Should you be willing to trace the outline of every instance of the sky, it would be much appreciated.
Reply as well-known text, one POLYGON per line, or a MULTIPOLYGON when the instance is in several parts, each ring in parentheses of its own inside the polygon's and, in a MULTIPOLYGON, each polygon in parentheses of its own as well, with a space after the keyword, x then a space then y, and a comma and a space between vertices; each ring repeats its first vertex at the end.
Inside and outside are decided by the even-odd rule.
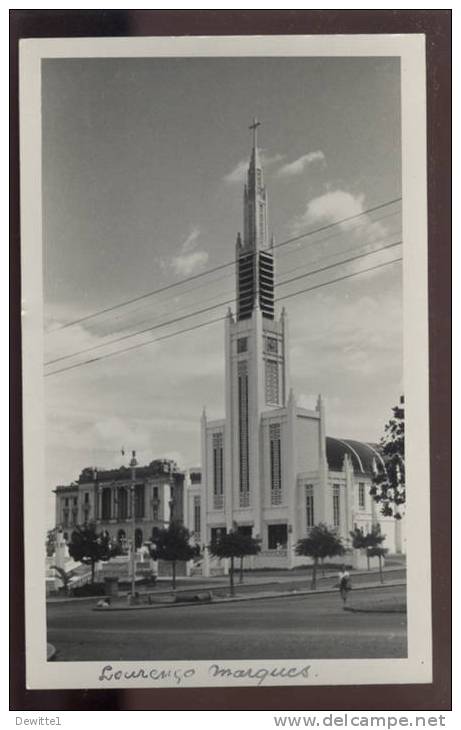
POLYGON ((312 408, 318 392, 326 397, 327 434, 371 441, 379 438, 402 389, 402 297, 401 262, 288 298, 290 294, 401 256, 401 245, 372 254, 372 250, 401 240, 400 204, 396 203, 285 245, 285 241, 401 197, 400 74, 398 58, 375 58, 125 59, 50 59, 43 61, 42 88, 43 158, 43 242, 46 363, 46 388, 47 490, 76 479, 85 466, 113 467, 125 463, 119 449, 137 449, 139 463, 170 456, 183 467, 200 464, 199 418, 204 405, 211 419, 224 415, 224 330, 222 321, 52 375, 54 371, 223 316, 228 304, 164 327, 164 322, 234 298, 233 265, 109 312, 63 328, 66 324, 233 260, 237 232, 242 230, 242 185, 251 145, 249 126, 254 116, 261 120, 259 136, 269 203, 269 228, 280 245, 276 250, 277 289, 289 316, 291 382, 300 404, 312 408), (362 253, 368 256, 289 283, 283 281, 362 253), (156 328, 136 337, 133 332, 156 328))

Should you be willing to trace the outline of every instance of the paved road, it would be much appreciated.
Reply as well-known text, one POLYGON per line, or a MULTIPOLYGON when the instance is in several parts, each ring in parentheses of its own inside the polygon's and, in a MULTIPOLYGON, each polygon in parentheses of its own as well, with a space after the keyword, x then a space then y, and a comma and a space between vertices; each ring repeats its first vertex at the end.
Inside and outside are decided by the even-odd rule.
POLYGON ((337 593, 220 604, 119 612, 95 612, 87 605, 72 603, 48 605, 48 641, 57 648, 56 661, 177 660, 194 660, 276 658, 331 658, 406 657, 406 613, 394 609, 405 604, 405 587, 385 587, 366 590, 354 590, 350 600, 350 610, 344 612, 337 593))

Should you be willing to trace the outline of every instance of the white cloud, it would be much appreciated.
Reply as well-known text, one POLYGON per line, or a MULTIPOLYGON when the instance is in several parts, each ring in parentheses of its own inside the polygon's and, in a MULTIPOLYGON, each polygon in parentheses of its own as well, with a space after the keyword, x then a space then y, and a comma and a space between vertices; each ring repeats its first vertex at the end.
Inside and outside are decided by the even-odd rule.
POLYGON ((303 215, 303 219, 307 222, 322 220, 327 220, 336 221, 363 213, 364 207, 364 196, 360 195, 354 196, 347 192, 341 190, 329 191, 329 192, 310 200, 303 215))
POLYGON ((174 272, 181 276, 188 276, 202 269, 207 263, 209 256, 205 250, 196 250, 197 242, 201 232, 199 228, 194 227, 182 244, 180 248, 180 253, 171 260, 171 266, 174 272))
POLYGON ((340 227, 345 231, 354 231, 360 234, 362 240, 366 235, 366 243, 371 244, 383 238, 387 232, 386 228, 380 221, 374 221, 365 212, 365 194, 354 195, 341 189, 330 190, 323 194, 308 201, 305 211, 294 219, 292 226, 292 232, 297 233, 306 229, 315 224, 323 222, 330 223, 340 222, 340 227))
POLYGON ((277 176, 282 177, 289 177, 301 174, 305 168, 314 162, 320 161, 325 163, 325 154, 320 150, 319 150, 305 154, 296 160, 281 167, 277 172, 277 176))
MULTIPOLYGON (((224 176, 223 180, 228 183, 242 183, 244 182, 249 163, 248 157, 237 163, 237 164, 229 173, 224 176)), ((267 168, 281 161, 285 155, 277 154, 270 156, 261 151, 260 157, 263 167, 267 168)))
POLYGON ((182 252, 186 252, 194 249, 198 238, 200 235, 200 228, 194 227, 183 243, 181 247, 182 252))
POLYGON ((179 255, 173 258, 171 264, 175 273, 182 276, 187 276, 198 271, 204 267, 208 260, 209 256, 206 251, 196 251, 189 254, 179 255))

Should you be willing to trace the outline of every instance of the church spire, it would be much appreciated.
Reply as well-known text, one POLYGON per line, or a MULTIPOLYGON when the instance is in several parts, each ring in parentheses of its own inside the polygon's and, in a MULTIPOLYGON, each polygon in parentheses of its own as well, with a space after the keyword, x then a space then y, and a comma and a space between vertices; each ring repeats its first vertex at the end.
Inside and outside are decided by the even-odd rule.
POLYGON ((268 247, 267 208, 267 200, 263 177, 263 173, 258 146, 258 129, 261 125, 260 121, 255 118, 249 128, 253 132, 252 150, 247 175, 247 180, 244 191, 244 239, 243 244, 245 248, 254 250, 259 249, 264 249, 268 247))
POLYGON ((237 238, 236 252, 238 263, 237 274, 237 288, 238 320, 250 317, 253 311, 260 310, 265 317, 273 319, 274 313, 274 270, 272 246, 269 241, 267 217, 267 199, 263 176, 263 172, 258 147, 258 129, 261 124, 255 117, 249 128, 253 133, 252 148, 244 191, 244 228, 243 241, 239 234, 237 238))
POLYGON ((252 152, 250 166, 256 169, 261 169, 261 163, 259 157, 258 141, 257 137, 258 127, 261 126, 261 122, 255 117, 252 124, 248 128, 253 131, 253 139, 252 152))

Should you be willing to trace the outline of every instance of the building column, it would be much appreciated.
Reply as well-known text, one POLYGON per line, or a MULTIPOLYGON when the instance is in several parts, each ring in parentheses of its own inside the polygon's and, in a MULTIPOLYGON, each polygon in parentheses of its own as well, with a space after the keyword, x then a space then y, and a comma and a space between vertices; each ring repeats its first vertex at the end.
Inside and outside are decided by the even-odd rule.
POLYGON ((192 526, 190 523, 190 514, 191 512, 189 503, 190 497, 190 477, 187 471, 184 476, 183 489, 183 525, 190 531, 192 531, 192 526))
POLYGON ((402 518, 400 519, 394 519, 395 527, 395 550, 397 554, 402 554, 403 550, 402 537, 402 518))
POLYGON ((261 411, 265 405, 263 341, 263 330, 262 313, 258 304, 258 294, 252 318, 252 323, 254 330, 252 335, 253 353, 249 353, 248 364, 248 424, 249 446, 249 471, 250 505, 252 509, 254 524, 254 531, 257 536, 262 534, 262 492, 263 487, 261 475, 261 411))
POLYGON ((294 548, 299 535, 298 510, 298 491, 296 469, 297 460, 296 445, 296 404, 293 389, 290 389, 287 404, 287 421, 285 439, 285 445, 282 432, 282 452, 285 462, 284 474, 286 483, 282 485, 283 492, 286 496, 288 508, 287 512, 288 516, 287 563, 287 568, 293 567, 294 561, 294 548))
POLYGON ((110 513, 111 515, 111 519, 115 520, 117 517, 117 501, 118 503, 117 494, 117 487, 111 486, 111 491, 110 489, 111 497, 111 509, 110 513))
POLYGON ((208 511, 208 472, 207 449, 207 419, 205 407, 203 408, 201 419, 201 451, 202 469, 200 493, 200 539, 203 546, 203 554, 202 573, 204 577, 210 576, 210 567, 209 552, 207 544, 208 542, 207 521, 208 511))
POLYGON ((98 483, 97 490, 97 518, 100 522, 102 519, 102 485, 98 483))
POLYGON ((329 488, 327 456, 326 449, 326 429, 325 408, 324 401, 320 393, 317 400, 316 409, 319 415, 319 485, 318 490, 313 490, 316 492, 314 498, 314 518, 315 524, 322 522, 326 524, 331 524, 332 520, 332 514, 331 497, 329 488))
POLYGON ((282 405, 285 406, 287 402, 291 386, 290 379, 289 354, 289 332, 288 317, 285 308, 283 306, 280 319, 282 326, 282 376, 283 380, 282 389, 282 405))
POLYGON ((344 508, 341 504, 341 497, 340 500, 340 526, 341 534, 347 542, 351 539, 349 534, 353 529, 352 520, 354 508, 354 474, 351 460, 348 454, 346 454, 343 463, 343 471, 345 479, 344 498, 344 508))
POLYGON ((223 438, 223 491, 225 518, 227 531, 232 529, 234 505, 234 482, 232 458, 232 431, 231 427, 232 421, 232 397, 233 371, 235 367, 232 350, 231 326, 234 321, 230 308, 229 307, 225 321, 225 340, 224 344, 225 358, 225 422, 223 438))

